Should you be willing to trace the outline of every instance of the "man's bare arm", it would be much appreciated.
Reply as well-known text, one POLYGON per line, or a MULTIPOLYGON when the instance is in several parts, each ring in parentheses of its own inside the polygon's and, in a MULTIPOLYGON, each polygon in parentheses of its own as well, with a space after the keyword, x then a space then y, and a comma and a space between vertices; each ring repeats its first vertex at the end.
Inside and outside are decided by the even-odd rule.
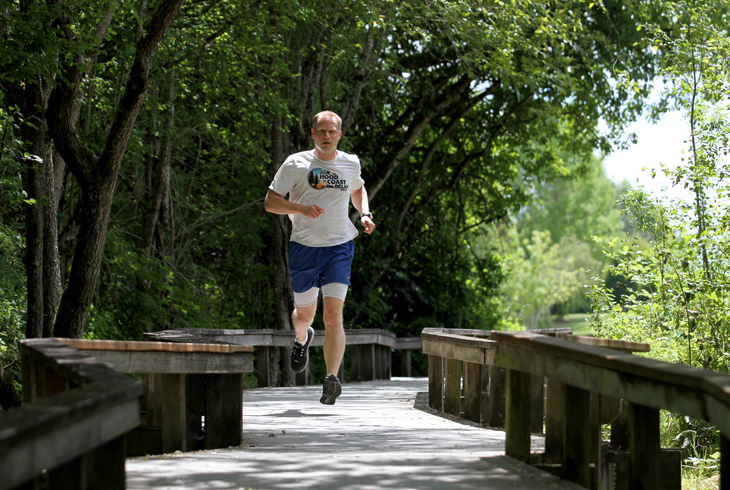
MULTIPOLYGON (((368 196, 364 185, 357 189, 351 192, 351 197, 353 205, 361 214, 370 213, 368 196)), ((375 227, 373 220, 367 216, 361 216, 361 224, 363 225, 364 231, 368 234, 372 233, 375 227)))
POLYGON ((301 214, 310 218, 316 218, 323 214, 325 210, 321 207, 316 205, 306 205, 294 203, 291 202, 279 194, 270 189, 268 189, 264 202, 264 207, 266 211, 276 214, 301 214))

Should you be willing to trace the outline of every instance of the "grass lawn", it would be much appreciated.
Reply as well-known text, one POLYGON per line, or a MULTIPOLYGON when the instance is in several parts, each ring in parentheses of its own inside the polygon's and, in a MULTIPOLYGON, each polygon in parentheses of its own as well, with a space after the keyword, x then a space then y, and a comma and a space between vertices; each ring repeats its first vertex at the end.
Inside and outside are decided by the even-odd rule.
POLYGON ((589 335, 591 334, 589 321, 590 317, 590 313, 577 313, 575 314, 571 314, 560 317, 553 317, 555 327, 573 327, 573 335, 589 335))

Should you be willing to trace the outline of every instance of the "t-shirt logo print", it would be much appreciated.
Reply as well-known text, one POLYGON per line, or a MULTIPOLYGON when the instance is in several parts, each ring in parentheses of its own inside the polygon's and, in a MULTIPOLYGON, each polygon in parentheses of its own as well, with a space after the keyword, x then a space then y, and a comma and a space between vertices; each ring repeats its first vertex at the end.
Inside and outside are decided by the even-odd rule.
POLYGON ((329 170, 317 168, 310 171, 308 177, 308 181, 311 187, 315 189, 322 189, 329 188, 338 189, 342 191, 346 191, 348 186, 346 180, 342 180, 338 174, 329 170))

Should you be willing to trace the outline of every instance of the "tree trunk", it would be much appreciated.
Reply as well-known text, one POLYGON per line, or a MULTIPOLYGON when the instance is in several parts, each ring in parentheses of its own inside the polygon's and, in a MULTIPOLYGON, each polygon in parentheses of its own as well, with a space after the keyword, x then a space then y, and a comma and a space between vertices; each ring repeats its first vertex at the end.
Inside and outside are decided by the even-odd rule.
POLYGON ((55 324, 56 336, 74 338, 82 337, 88 313, 98 282, 105 241, 112 201, 114 186, 116 178, 102 187, 94 187, 83 193, 80 209, 80 226, 71 269, 67 283, 58 311, 55 324))
POLYGON ((78 338, 83 335, 86 320, 99 279, 101 262, 117 176, 137 116, 142 105, 149 81, 149 73, 152 60, 160 41, 177 14, 184 0, 162 0, 145 31, 146 35, 138 41, 136 53, 124 93, 120 101, 101 156, 97 157, 88 147, 78 134, 73 116, 80 97, 80 88, 83 74, 79 68, 82 64, 79 56, 66 70, 58 86, 52 93, 49 106, 49 124, 56 146, 79 183, 82 190, 79 232, 67 288, 63 293, 55 324, 56 335, 78 338))
POLYGON ((62 290, 58 241, 58 188, 56 178, 58 174, 55 170, 56 163, 53 157, 53 152, 49 149, 48 155, 49 159, 48 164, 44 166, 44 178, 46 201, 44 208, 43 257, 43 279, 44 291, 43 306, 44 310, 43 329, 43 337, 54 337, 53 328, 62 290))
POLYGON ((26 205, 26 247, 27 313, 26 338, 50 337, 53 333, 52 327, 60 289, 60 273, 56 232, 57 198, 50 139, 46 122, 46 114, 50 91, 50 84, 40 76, 25 87, 25 115, 34 126, 25 126, 24 139, 30 143, 29 151, 35 158, 27 160, 24 176, 24 187, 29 199, 33 199, 36 203, 26 205))

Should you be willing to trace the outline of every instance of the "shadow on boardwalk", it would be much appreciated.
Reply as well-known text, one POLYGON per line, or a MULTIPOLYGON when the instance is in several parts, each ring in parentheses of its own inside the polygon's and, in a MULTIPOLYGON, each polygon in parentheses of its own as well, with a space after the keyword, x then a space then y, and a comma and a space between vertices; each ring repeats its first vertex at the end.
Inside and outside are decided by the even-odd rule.
MULTIPOLYGON (((192 488, 199 489, 374 489, 395 488, 418 489, 580 489, 504 456, 504 433, 457 422, 414 407, 417 393, 427 391, 427 380, 419 378, 394 378, 394 380, 346 384, 335 406, 326 406, 319 403, 320 390, 318 386, 251 390, 244 393, 244 441, 241 446, 219 450, 130 459, 127 463, 127 488, 131 490, 192 488)), ((534 438, 533 448, 537 450, 543 440, 534 438)))

